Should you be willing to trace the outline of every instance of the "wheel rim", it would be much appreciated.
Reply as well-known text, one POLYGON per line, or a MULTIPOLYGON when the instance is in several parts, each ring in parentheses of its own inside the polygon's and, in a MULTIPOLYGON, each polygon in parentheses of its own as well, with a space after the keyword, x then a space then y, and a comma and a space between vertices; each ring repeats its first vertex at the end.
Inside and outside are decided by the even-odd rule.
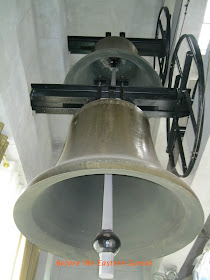
POLYGON ((158 39, 160 34, 163 41, 163 46, 162 44, 163 50, 163 55, 159 57, 154 57, 154 62, 153 64, 155 70, 156 68, 156 59, 158 62, 158 68, 160 68, 156 70, 160 73, 159 74, 160 78, 163 86, 164 86, 166 80, 168 69, 169 60, 170 52, 170 15, 169 11, 167 7, 162 7, 159 13, 157 24, 156 26, 155 39, 158 39), (162 15, 163 16, 165 17, 166 25, 165 29, 164 30, 161 20, 162 15))
MULTIPOLYGON (((194 142, 192 146, 192 150, 187 164, 186 159, 185 159, 183 142, 184 136, 180 137, 180 131, 185 134, 186 126, 184 131, 182 131, 179 121, 180 120, 178 115, 174 116, 172 123, 170 119, 167 119, 167 138, 168 144, 167 151, 169 154, 169 163, 171 171, 175 174, 180 177, 187 177, 193 169, 196 159, 197 159, 201 141, 203 127, 204 117, 204 112, 205 102, 204 91, 205 87, 204 78, 204 74, 202 58, 198 44, 194 36, 184 34, 186 35, 181 36, 177 44, 174 52, 172 58, 169 75, 169 82, 168 87, 172 89, 172 84, 174 82, 174 86, 177 90, 180 97, 180 102, 182 102, 182 98, 185 98, 187 102, 189 111, 189 115, 187 119, 187 125, 190 119, 193 128, 194 136, 194 142), (182 73, 182 71, 178 55, 180 48, 184 41, 186 41, 190 51, 186 53, 192 55, 192 61, 196 67, 197 73, 197 79, 193 88, 190 92, 191 93, 187 92, 187 84, 190 79, 189 75, 183 85, 184 74, 185 76, 184 69, 182 73), (177 171, 177 167, 178 157, 180 157, 182 165, 182 173, 177 171), (195 114, 193 108, 196 97, 197 97, 197 114, 195 114), (176 75, 175 82, 174 81, 174 75, 176 66, 177 67, 179 75, 176 75)), ((192 65, 190 63, 190 71, 192 65)))

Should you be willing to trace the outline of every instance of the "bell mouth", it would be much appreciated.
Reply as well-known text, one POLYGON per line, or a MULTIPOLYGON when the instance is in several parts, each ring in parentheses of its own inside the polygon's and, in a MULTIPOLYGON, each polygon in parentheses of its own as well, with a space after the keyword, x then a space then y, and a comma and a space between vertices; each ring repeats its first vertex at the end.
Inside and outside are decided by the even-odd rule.
POLYGON ((78 61, 70 70, 67 74, 65 78, 64 84, 77 84, 92 85, 95 79, 96 79, 100 76, 110 81, 111 77, 111 69, 108 62, 109 59, 114 57, 120 59, 120 63, 118 66, 118 70, 116 74, 118 79, 123 76, 129 79, 129 86, 154 87, 162 87, 160 79, 157 73, 145 59, 136 54, 126 50, 113 48, 109 48, 107 49, 103 49, 97 50, 87 55, 78 61))
POLYGON ((150 166, 142 162, 127 161, 112 159, 82 159, 68 161, 45 172, 35 178, 17 201, 14 210, 14 219, 21 232, 33 243, 39 247, 56 255, 80 261, 87 259, 97 261, 98 256, 92 248, 92 242, 97 233, 101 231, 103 191, 103 174, 113 174, 113 213, 114 231, 121 240, 121 249, 115 260, 130 262, 131 259, 135 261, 144 260, 149 260, 167 255, 183 247, 192 241, 202 228, 203 222, 203 213, 200 203, 195 195, 186 184, 172 174, 158 167, 150 166))

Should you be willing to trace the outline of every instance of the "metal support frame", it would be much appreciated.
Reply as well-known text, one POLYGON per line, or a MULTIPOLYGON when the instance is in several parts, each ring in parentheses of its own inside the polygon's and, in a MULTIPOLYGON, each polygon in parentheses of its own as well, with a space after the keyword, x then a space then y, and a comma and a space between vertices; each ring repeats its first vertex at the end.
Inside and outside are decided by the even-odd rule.
POLYGON ((179 97, 177 105, 175 109, 175 116, 172 121, 167 118, 167 138, 168 142, 167 151, 169 154, 169 162, 167 168, 179 177, 187 177, 190 173, 195 163, 198 153, 201 141, 204 117, 205 97, 204 93, 205 91, 204 75, 202 58, 198 44, 193 35, 182 35, 177 44, 174 52, 172 58, 169 75, 169 88, 177 88, 179 97), (183 143, 184 136, 186 131, 189 119, 191 123, 194 135, 194 142, 190 157, 186 158, 183 143), (180 117, 179 113, 182 106, 183 94, 188 107, 189 115, 185 125, 180 126, 179 119, 180 117), (184 65, 181 65, 179 57, 179 50, 184 40, 189 49, 186 54, 184 65), (193 65, 197 73, 197 80, 193 89, 186 89, 190 79, 191 69, 193 65), (179 157, 181 162, 182 171, 180 174, 176 168, 179 157), (197 95, 197 100, 196 111, 193 104, 197 95))
MULTIPOLYGON (((139 55, 144 56, 154 56, 163 57, 166 55, 165 50, 165 44, 164 39, 155 39, 135 38, 125 38, 129 40, 134 44, 138 51, 139 55)), ((72 54, 88 54, 94 51, 96 43, 100 40, 104 38, 105 37, 97 37, 75 36, 68 36, 68 49, 71 53, 72 54)), ((121 31, 120 35, 125 33, 122 32, 121 31)))
MULTIPOLYGON (((74 85, 44 84, 32 84, 31 101, 32 109, 39 113, 68 114, 74 114, 84 105, 100 98, 119 98, 132 103, 143 110, 148 117, 153 117, 158 118, 162 117, 169 118, 174 117, 177 100, 179 96, 177 90, 164 88, 146 88, 122 86, 96 86, 74 85)), ((183 94, 182 106, 180 110, 180 116, 184 117, 189 115, 189 111, 186 100, 183 94)))

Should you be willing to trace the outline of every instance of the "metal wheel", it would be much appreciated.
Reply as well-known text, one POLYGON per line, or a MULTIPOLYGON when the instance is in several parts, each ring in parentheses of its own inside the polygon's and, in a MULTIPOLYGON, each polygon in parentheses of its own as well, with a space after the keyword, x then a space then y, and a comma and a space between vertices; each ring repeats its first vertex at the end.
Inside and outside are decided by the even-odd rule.
POLYGON ((154 57, 154 64, 153 62, 154 69, 156 69, 159 73, 160 78, 162 82, 163 87, 164 86, 167 75, 169 61, 170 49, 170 20, 171 16, 167 7, 162 7, 159 13, 158 19, 156 27, 155 39, 162 39, 163 43, 162 44, 162 51, 163 49, 162 55, 158 57, 154 57), (156 61, 158 62, 156 66, 156 61))
POLYGON ((194 36, 192 35, 183 35, 179 40, 174 51, 171 63, 169 75, 169 81, 168 88, 175 88, 178 92, 178 98, 173 119, 167 119, 167 139, 168 143, 167 150, 169 154, 169 160, 168 169, 178 176, 181 177, 187 177, 192 170, 198 155, 202 135, 204 116, 204 108, 205 104, 204 91, 205 87, 204 82, 204 74, 202 58, 198 44, 194 36), (188 112, 188 117, 180 117, 179 113, 184 103, 187 104, 188 112), (187 50, 184 57, 183 55, 183 49, 187 50), (180 161, 180 165, 176 164, 180 161))

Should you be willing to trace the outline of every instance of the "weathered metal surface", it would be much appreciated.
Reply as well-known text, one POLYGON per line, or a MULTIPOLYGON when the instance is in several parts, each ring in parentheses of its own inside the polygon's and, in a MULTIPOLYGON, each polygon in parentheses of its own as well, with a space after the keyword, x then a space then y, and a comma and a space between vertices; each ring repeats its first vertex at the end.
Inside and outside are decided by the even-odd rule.
POLYGON ((161 87, 161 83, 158 75, 148 62, 141 57, 134 53, 129 50, 110 48, 108 49, 103 49, 95 51, 87 55, 76 63, 70 70, 67 75, 65 79, 65 84, 93 85, 95 79, 101 77, 107 80, 107 84, 111 85, 112 68, 110 64, 110 58, 119 59, 118 68, 116 75, 117 81, 122 79, 122 77, 126 78, 129 82, 129 86, 154 87, 161 87))
MULTIPOLYGON (((176 89, 158 88, 146 88, 138 87, 118 86, 114 87, 108 86, 97 86, 75 85, 32 84, 31 99, 31 103, 32 109, 38 113, 55 114, 76 114, 80 109, 82 107, 88 103, 96 100, 100 98, 108 98, 113 97, 127 101, 134 104, 142 110, 147 117, 152 117, 156 118, 165 117, 165 118, 174 117, 178 99, 178 93, 176 89)), ((179 117, 189 116, 189 112, 188 105, 183 95, 182 105, 180 109, 179 117)))
POLYGON ((95 261, 99 258, 92 248, 92 242, 95 236, 101 229, 103 190, 103 174, 113 174, 113 230, 119 237, 121 241, 121 249, 115 260, 127 261, 131 259, 135 261, 144 260, 149 260, 169 254, 183 247, 193 240, 202 228, 203 218, 203 211, 197 198, 187 185, 174 175, 162 169, 157 158, 151 138, 148 120, 142 111, 135 106, 125 101, 112 99, 102 99, 87 104, 75 115, 72 121, 64 150, 56 166, 41 174, 31 182, 17 202, 14 211, 15 222, 22 233, 33 243, 45 250, 64 257, 82 261, 87 259, 95 261))
POLYGON ((111 36, 112 37, 107 37, 102 39, 96 43, 95 47, 95 51, 104 50, 112 48, 113 49, 124 50, 130 52, 134 54, 138 54, 138 52, 136 48, 132 42, 127 39, 123 37, 111 36))

